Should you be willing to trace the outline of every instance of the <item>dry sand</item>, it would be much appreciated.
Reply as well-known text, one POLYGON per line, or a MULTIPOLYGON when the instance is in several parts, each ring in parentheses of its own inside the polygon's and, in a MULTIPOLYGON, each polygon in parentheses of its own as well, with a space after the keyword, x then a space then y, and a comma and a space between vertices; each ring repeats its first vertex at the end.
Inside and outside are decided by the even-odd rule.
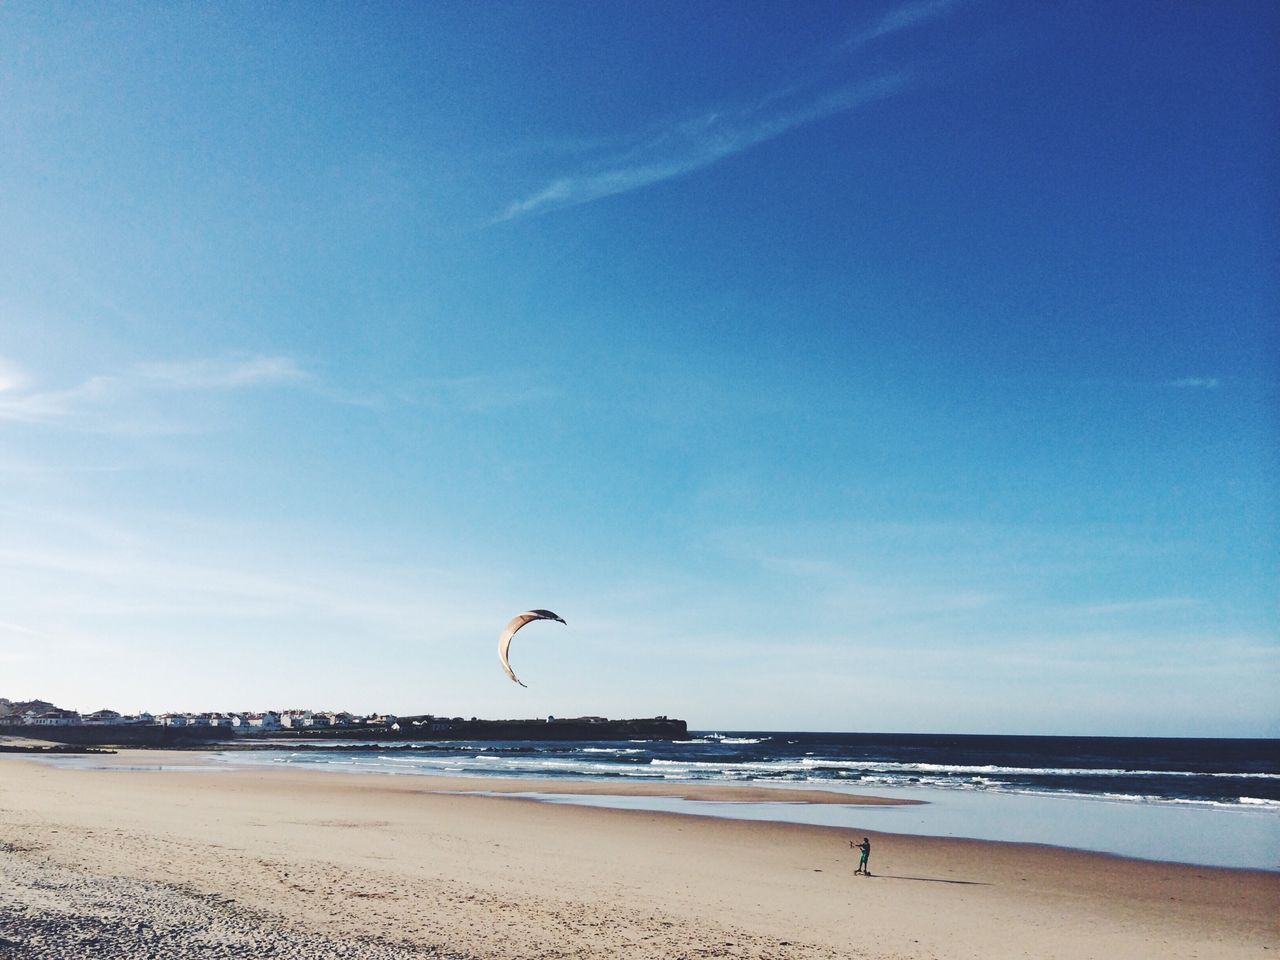
MULTIPOLYGON (((12 755, 0 757, 0 957, 27 960, 50 958, 288 957, 307 958, 694 958, 1195 958, 1280 957, 1280 874, 1151 863, 1039 846, 873 834, 872 878, 855 877, 850 832, 818 827, 600 809, 439 791, 542 789, 542 784, 267 769, 165 770, 79 769, 12 755)), ((148 753, 118 756, 116 764, 193 761, 148 753)))

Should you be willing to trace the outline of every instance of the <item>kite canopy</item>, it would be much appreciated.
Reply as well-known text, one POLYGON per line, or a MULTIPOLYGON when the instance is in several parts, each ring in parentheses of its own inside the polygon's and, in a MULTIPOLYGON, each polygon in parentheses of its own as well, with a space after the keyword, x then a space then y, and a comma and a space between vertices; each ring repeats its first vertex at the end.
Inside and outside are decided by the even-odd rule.
POLYGON ((518 679, 511 667, 508 660, 508 652, 511 641, 515 634, 528 623, 537 620, 554 620, 564 624, 564 620, 553 612, 543 609, 534 609, 520 614, 512 618, 507 624, 500 635, 498 649, 500 662, 504 670, 510 679, 523 687, 528 686, 518 679))

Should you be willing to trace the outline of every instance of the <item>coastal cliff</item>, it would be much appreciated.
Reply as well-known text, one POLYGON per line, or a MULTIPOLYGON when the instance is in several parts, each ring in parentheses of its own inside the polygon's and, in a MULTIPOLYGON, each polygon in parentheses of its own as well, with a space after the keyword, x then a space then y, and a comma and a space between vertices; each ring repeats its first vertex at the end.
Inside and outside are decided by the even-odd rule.
POLYGON ((471 720, 409 717, 399 718, 399 739, 550 740, 573 740, 686 739, 688 734, 686 721, 663 716, 654 718, 613 720, 594 718, 532 720, 471 720))

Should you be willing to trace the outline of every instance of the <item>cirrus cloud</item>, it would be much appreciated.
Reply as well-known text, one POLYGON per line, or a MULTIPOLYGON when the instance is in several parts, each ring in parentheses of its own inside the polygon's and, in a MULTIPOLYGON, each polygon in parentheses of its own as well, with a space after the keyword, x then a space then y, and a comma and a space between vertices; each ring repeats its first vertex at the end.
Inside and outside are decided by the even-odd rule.
POLYGON ((542 187, 511 203, 492 222, 509 221, 628 192, 690 174, 804 126, 900 93, 917 78, 905 65, 856 80, 835 81, 821 76, 854 52, 880 39, 927 23, 954 8, 959 0, 918 0, 893 9, 868 26, 859 28, 824 56, 820 54, 814 59, 829 61, 820 69, 753 99, 745 106, 721 106, 697 111, 674 123, 609 142, 593 141, 606 155, 575 171, 550 178, 542 187))
POLYGON ((291 357, 253 356, 137 364, 119 372, 93 375, 70 387, 43 390, 27 388, 31 379, 10 362, 0 360, 0 421, 36 424, 56 424, 85 430, 107 432, 181 432, 182 428, 166 409, 175 393, 223 392, 257 387, 290 386, 306 381, 310 376, 291 357), (156 394, 165 394, 169 399, 161 403, 156 394))

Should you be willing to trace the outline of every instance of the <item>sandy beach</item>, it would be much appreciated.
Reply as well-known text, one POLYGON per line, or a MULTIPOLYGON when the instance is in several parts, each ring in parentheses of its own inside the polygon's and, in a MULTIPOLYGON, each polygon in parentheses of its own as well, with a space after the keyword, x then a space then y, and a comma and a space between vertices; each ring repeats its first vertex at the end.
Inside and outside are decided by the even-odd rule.
MULTIPOLYGON (((261 769, 191 768, 195 755, 119 754, 97 770, 9 755, 0 764, 0 958, 88 957, 463 957, 483 960, 581 957, 896 958, 1228 958, 1265 956, 1280 949, 1280 874, 1153 863, 1030 845, 897 836, 868 832, 874 846, 871 878, 855 877, 849 830, 549 804, 516 797, 478 795, 545 788, 542 783, 261 769)), ((756 798, 763 789, 716 787, 714 797, 756 798)))

